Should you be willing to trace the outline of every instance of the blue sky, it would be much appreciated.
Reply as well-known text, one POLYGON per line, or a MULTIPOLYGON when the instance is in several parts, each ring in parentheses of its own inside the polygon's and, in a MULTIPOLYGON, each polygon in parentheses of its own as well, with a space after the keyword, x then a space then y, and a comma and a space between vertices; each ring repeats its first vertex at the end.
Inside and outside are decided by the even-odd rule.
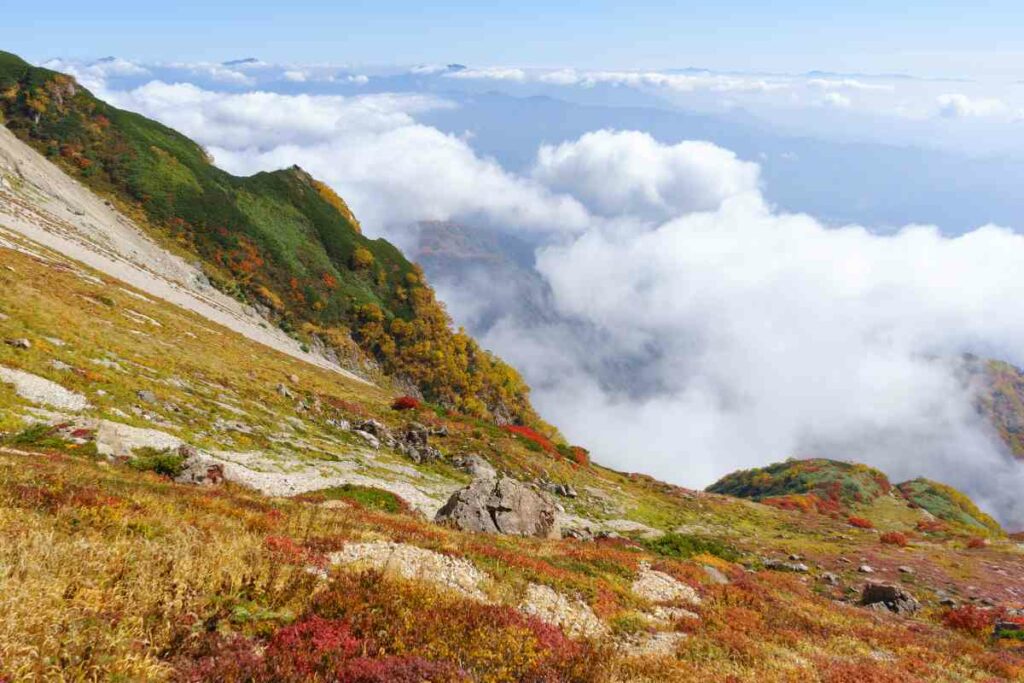
POLYGON ((1024 6, 1014 1, 960 2, 863 0, 855 3, 799 0, 706 2, 546 2, 531 0, 486 3, 386 1, 368 2, 268 2, 257 0, 244 4, 190 0, 168 3, 53 1, 41 8, 33 3, 5 3, 0 45, 36 61, 55 56, 97 57, 109 54, 147 60, 205 59, 218 61, 249 55, 277 61, 321 61, 380 64, 456 61, 482 65, 567 66, 606 68, 662 68, 701 66, 719 69, 796 71, 812 69, 855 71, 907 71, 922 75, 970 75, 1014 69, 1024 51, 1020 43, 1024 6))

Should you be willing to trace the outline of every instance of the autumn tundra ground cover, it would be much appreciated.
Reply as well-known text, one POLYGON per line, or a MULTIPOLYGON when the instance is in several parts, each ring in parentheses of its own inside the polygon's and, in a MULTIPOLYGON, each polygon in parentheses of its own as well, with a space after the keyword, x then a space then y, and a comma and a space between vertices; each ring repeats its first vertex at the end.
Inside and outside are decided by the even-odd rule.
MULTIPOLYGON (((893 491, 860 501, 850 499, 840 514, 812 507, 789 509, 681 488, 530 448, 521 437, 476 420, 424 407, 393 411, 393 392, 333 379, 154 301, 145 301, 24 253, 0 249, 2 336, 32 338, 32 349, 0 348, 0 364, 37 373, 90 396, 108 418, 153 427, 153 419, 136 414, 138 392, 154 386, 153 376, 217 383, 216 401, 200 392, 177 395, 176 383, 155 385, 184 410, 150 407, 165 428, 212 448, 274 448, 267 434, 217 430, 213 424, 237 415, 224 407, 242 393, 302 424, 290 445, 307 444, 294 456, 327 464, 338 456, 310 448, 330 435, 330 420, 373 416, 396 424, 414 410, 418 419, 447 428, 446 456, 481 452, 499 468, 523 480, 541 476, 572 484, 580 496, 562 501, 568 511, 598 521, 628 520, 618 535, 596 540, 544 540, 469 534, 434 524, 393 492, 368 485, 343 485, 291 496, 269 496, 231 484, 199 487, 171 482, 174 463, 144 451, 120 462, 98 456, 91 431, 39 425, 43 415, 9 385, 0 383, 4 431, 0 470, 0 670, 8 679, 629 681, 644 680, 835 681, 994 680, 1021 678, 1023 659, 1013 638, 993 639, 993 623, 1024 596, 1024 560, 1016 544, 993 530, 936 518, 893 491), (331 555, 357 545, 387 541, 466 561, 486 576, 477 596, 445 589, 422 577, 404 578, 388 567, 333 565, 331 555), (540 614, 522 611, 523 597, 537 584, 592 612, 603 628, 582 636, 540 614), (860 588, 868 580, 900 581, 923 602, 920 613, 903 617, 858 606, 860 588), (632 590, 644 563, 694 590, 701 601, 656 604, 632 590), (145 340, 123 329, 126 308, 157 322, 145 340), (278 379, 301 371, 295 399, 277 393, 278 379), (804 573, 775 568, 768 560, 794 556, 809 567, 804 573), (634 646, 673 634, 670 646, 650 653, 634 646), (658 624, 652 611, 671 607, 686 610, 658 624), (850 526, 847 516, 869 518, 876 530, 850 526), (907 537, 906 545, 882 541, 895 532, 907 537), (234 343, 205 344, 216 331, 234 343), (90 358, 117 358, 120 370, 90 358), (82 373, 53 368, 54 358, 82 373), (953 596, 955 609, 940 603, 953 596)), ((466 481, 448 464, 407 464, 427 480, 466 481)), ((250 409, 246 420, 258 426, 284 418, 250 409)), ((380 486, 390 486, 386 457, 373 460, 380 486)))

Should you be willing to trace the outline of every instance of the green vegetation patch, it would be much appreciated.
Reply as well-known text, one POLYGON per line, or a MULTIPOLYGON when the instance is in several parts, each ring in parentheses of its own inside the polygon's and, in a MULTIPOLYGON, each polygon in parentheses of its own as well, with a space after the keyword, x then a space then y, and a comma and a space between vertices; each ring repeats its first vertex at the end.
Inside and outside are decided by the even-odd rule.
POLYGON ((945 521, 962 525, 975 529, 983 529, 1003 536, 1004 531, 996 520, 980 510, 966 495, 950 486, 922 478, 914 480, 902 483, 897 486, 898 491, 912 504, 927 511, 936 517, 945 521))
POLYGON ((706 491, 769 503, 773 499, 812 494, 820 511, 845 509, 855 505, 868 504, 891 489, 891 484, 883 473, 866 465, 823 459, 791 460, 763 467, 734 472, 708 487, 706 491))
POLYGON ((314 498, 321 500, 340 500, 354 503, 361 507, 389 513, 401 513, 408 512, 410 508, 407 502, 399 496, 389 491, 374 487, 350 484, 346 484, 341 486, 320 490, 304 497, 308 499, 314 498))
POLYGON ((177 477, 184 471, 186 456, 175 451, 167 449, 160 450, 147 447, 135 449, 133 458, 127 463, 130 467, 139 471, 151 471, 169 477, 177 477))
POLYGON ((702 554, 709 554, 734 563, 740 559, 740 553, 736 549, 717 539, 701 536, 681 534, 672 532, 655 539, 643 541, 643 545, 649 550, 659 555, 676 559, 687 559, 702 554))

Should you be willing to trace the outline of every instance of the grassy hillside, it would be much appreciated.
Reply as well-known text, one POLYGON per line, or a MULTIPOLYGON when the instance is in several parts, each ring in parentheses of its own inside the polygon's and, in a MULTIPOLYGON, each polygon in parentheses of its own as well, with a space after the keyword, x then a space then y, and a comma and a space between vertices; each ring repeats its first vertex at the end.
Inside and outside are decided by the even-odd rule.
POLYGON ((891 486, 886 476, 878 470, 862 465, 824 459, 790 460, 760 468, 740 471, 730 474, 708 487, 709 492, 751 499, 784 508, 815 509, 822 512, 838 512, 862 504, 868 504, 889 491, 891 486))
POLYGON ((978 390, 977 408, 989 419, 1012 454, 1019 459, 1024 459, 1024 371, 1006 362, 968 358, 966 365, 978 390))
POLYGON ((980 530, 1002 534, 1001 526, 991 517, 983 512, 966 496, 952 487, 923 478, 919 478, 897 485, 898 492, 911 503, 925 510, 940 520, 980 530))
POLYGON ((964 494, 947 485, 921 478, 893 486, 884 473, 864 465, 824 459, 792 460, 763 467, 734 472, 708 487, 709 492, 750 499, 782 509, 825 514, 864 528, 905 529, 909 526, 917 531, 944 532, 957 528, 961 534, 1004 535, 1003 528, 992 518, 983 512, 964 494), (930 517, 922 518, 908 513, 907 508, 925 511, 930 517))
MULTIPOLYGON (((831 516, 683 489, 640 475, 619 473, 541 446, 529 432, 509 430, 464 415, 392 410, 390 393, 285 356, 30 243, 18 241, 16 250, 0 246, 0 340, 26 339, 28 348, 0 343, 0 369, 41 377, 89 399, 89 408, 71 416, 38 404, 0 380, 0 614, 0 680, 371 681, 814 681, 1014 680, 1024 675, 1024 655, 1009 641, 991 642, 992 620, 1024 596, 1024 557, 1016 544, 998 537, 979 547, 954 524, 945 532, 915 529, 924 512, 881 495, 862 512, 878 526, 905 534, 906 546, 831 516), (464 533, 432 523, 415 511, 427 496, 439 503, 468 477, 452 463, 471 452, 524 481, 547 480, 571 485, 579 495, 559 498, 568 515, 618 532, 595 541, 529 539, 464 533), (234 484, 200 487, 172 483, 169 454, 137 451, 132 459, 96 457, 97 423, 163 431, 269 477, 312 471, 325 490, 264 495, 234 484), (403 578, 389 565, 336 564, 332 555, 369 547, 436 553, 442 566, 470 566, 484 578, 473 592, 437 585, 434 571, 403 578), (441 461, 417 464, 388 448, 372 449, 337 422, 375 418, 396 431, 411 418, 449 433, 431 441, 444 452, 441 461), (895 617, 856 606, 865 578, 850 558, 874 567, 873 580, 902 581, 925 605, 915 618, 895 617), (639 595, 633 585, 646 565, 693 590, 701 602, 639 595), (547 589, 563 600, 552 609, 523 611, 526 596, 547 589), (800 555, 808 568, 803 574, 771 569, 765 560, 800 555), (601 626, 581 635, 561 613, 592 615, 601 626), (340 471, 353 485, 332 482, 340 471), (939 604, 951 594, 960 607, 939 604)), ((868 487, 871 470, 839 466, 836 470, 868 487)))
POLYGON ((456 330, 419 269, 384 239, 367 239, 343 199, 297 167, 240 178, 218 169, 200 146, 164 125, 99 101, 66 75, 31 66, 13 55, 0 52, 0 122, 72 175, 111 200, 174 248, 200 257, 214 285, 254 305, 292 335, 308 340, 315 336, 347 356, 352 339, 390 375, 415 384, 430 401, 472 414, 537 425, 539 421, 529 405, 527 386, 513 369, 482 349, 465 332, 456 330))

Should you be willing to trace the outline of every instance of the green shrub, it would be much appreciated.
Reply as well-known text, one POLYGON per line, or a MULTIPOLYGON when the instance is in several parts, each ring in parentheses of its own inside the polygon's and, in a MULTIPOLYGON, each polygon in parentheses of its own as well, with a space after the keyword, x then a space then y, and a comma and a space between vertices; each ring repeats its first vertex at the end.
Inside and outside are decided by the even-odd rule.
POLYGON ((712 555, 731 562, 739 560, 739 554, 736 549, 716 539, 691 535, 687 535, 670 532, 658 538, 644 541, 643 545, 650 551, 663 556, 679 559, 686 559, 704 553, 712 555))
POLYGON ((178 476, 184 471, 186 456, 168 449, 160 450, 146 447, 134 450, 134 458, 127 463, 130 467, 139 471, 150 471, 173 478, 178 476))

